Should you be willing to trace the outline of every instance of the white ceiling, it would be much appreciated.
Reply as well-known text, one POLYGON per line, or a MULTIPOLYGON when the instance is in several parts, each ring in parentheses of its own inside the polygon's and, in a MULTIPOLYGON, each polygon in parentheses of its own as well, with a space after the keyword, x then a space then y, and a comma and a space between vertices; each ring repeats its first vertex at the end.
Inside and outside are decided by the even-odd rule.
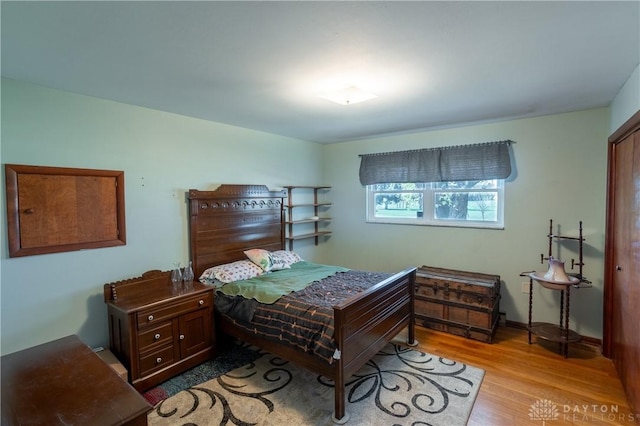
POLYGON ((464 2, 343 2, 241 2, 1 2, 2 76, 64 90, 306 140, 327 143, 441 127, 557 113, 608 106, 640 61, 640 1, 464 2), (354 85, 379 95, 377 99, 343 107, 318 97, 322 91, 354 85))

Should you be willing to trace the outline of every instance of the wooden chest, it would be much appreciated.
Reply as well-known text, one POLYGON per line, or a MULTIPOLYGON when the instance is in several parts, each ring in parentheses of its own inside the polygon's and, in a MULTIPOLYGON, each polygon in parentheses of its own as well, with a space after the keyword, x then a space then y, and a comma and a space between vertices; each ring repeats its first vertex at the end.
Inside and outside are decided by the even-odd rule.
POLYGON ((498 324, 499 316, 500 286, 500 276, 478 273, 423 266, 417 269, 416 282, 415 309, 416 324, 437 330, 485 342, 491 343, 494 334, 498 324))

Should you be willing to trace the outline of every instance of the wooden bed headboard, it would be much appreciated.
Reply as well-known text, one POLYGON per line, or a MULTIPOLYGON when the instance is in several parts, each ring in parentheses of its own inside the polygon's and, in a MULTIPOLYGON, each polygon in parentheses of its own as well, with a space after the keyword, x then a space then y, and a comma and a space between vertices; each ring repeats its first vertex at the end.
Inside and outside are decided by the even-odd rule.
POLYGON ((225 184, 212 191, 202 191, 190 189, 188 194, 190 214, 190 254, 196 279, 209 267, 248 258, 242 252, 252 248, 260 248, 271 251, 285 249, 284 205, 285 190, 271 191, 264 185, 231 185, 225 184))

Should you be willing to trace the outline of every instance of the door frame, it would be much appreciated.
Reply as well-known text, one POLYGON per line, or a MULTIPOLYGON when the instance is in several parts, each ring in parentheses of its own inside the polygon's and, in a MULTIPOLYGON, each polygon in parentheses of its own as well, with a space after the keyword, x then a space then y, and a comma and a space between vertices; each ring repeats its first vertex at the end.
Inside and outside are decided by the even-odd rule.
POLYGON ((613 358, 613 333, 611 321, 611 314, 615 308, 613 305, 614 298, 613 296, 616 289, 612 288, 615 271, 614 234, 615 226, 613 193, 615 189, 616 163, 616 149, 618 145, 630 135, 640 129, 640 109, 608 138, 608 161, 607 184, 606 209, 606 224, 604 274, 603 303, 603 333, 602 354, 608 358, 613 358))

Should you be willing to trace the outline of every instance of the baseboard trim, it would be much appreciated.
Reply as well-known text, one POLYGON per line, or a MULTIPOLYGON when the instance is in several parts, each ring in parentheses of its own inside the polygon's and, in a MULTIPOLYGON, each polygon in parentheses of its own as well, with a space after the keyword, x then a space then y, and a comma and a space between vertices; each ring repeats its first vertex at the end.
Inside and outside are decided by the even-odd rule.
MULTIPOLYGON (((602 340, 594 337, 586 336, 581 336, 581 342, 588 345, 598 347, 596 348, 602 349, 602 340)), ((506 326, 519 329, 527 329, 527 324, 509 320, 506 321, 506 326)))

